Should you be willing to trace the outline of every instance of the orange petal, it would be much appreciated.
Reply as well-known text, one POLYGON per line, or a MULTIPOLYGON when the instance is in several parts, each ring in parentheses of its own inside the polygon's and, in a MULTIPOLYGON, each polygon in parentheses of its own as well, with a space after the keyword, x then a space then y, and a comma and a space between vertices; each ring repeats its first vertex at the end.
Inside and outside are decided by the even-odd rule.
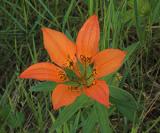
POLYGON ((44 44, 45 48, 50 56, 51 60, 57 64, 58 65, 62 67, 68 67, 73 64, 75 64, 76 60, 75 53, 76 55, 76 49, 74 43, 67 38, 63 33, 47 28, 42 28, 44 44))
POLYGON ((100 36, 100 32, 98 18, 96 15, 94 15, 90 17, 84 24, 80 30, 78 34, 77 40, 76 41, 77 51, 77 55, 79 59, 81 62, 82 63, 87 62, 89 65, 92 61, 92 57, 98 52, 98 44, 100 36))
POLYGON ((109 90, 108 86, 105 81, 101 80, 98 80, 94 82, 96 83, 88 88, 86 88, 85 87, 84 92, 88 97, 90 97, 100 103, 106 106, 107 107, 111 106, 110 105, 109 100, 109 90))
POLYGON ((98 53, 94 58, 93 61, 94 59, 94 68, 95 72, 94 73, 96 78, 99 78, 112 73, 116 71, 122 64, 125 57, 126 53, 125 51, 122 51, 118 49, 107 49, 103 51, 98 53))
POLYGON ((22 78, 30 79, 34 79, 43 81, 44 80, 48 81, 61 82, 65 81, 67 78, 64 71, 60 68, 56 66, 53 64, 45 62, 41 62, 43 63, 38 63, 33 65, 28 68, 23 72, 21 73, 19 77, 22 78))
POLYGON ((53 90, 52 95, 52 100, 53 108, 56 110, 63 106, 66 106, 71 104, 75 101, 77 97, 81 95, 81 91, 75 90, 71 90, 70 86, 64 85, 65 84, 61 84, 57 85, 57 87, 53 90))

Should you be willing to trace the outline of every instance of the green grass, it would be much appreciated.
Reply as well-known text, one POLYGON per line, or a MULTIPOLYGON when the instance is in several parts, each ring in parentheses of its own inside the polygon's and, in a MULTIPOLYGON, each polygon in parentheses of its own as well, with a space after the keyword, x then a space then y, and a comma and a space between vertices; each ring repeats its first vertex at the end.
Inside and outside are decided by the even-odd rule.
MULTIPOLYGON (((110 125, 114 133, 125 133, 130 132, 134 133, 138 132, 151 133, 160 133, 160 127, 160 58, 160 1, 158 0, 102 0, 49 0, 20 0, 16 1, 12 0, 2 0, 0 6, 0 124, 0 133, 16 132, 17 133, 53 132, 56 120, 58 119, 64 125, 57 126, 56 131, 58 133, 95 132, 103 132, 103 129, 100 128, 101 124, 105 129, 104 123, 97 123, 95 116, 96 112, 92 111, 92 108, 84 101, 79 103, 85 104, 86 108, 84 109, 80 109, 75 105, 77 109, 76 113, 74 113, 73 107, 65 109, 69 115, 73 113, 72 116, 65 117, 63 121, 59 118, 60 114, 64 115, 64 111, 53 111, 51 103, 49 91, 39 92, 32 92, 30 88, 40 82, 29 80, 23 80, 18 78, 18 75, 26 68, 30 65, 37 62, 49 60, 47 53, 44 49, 43 45, 41 29, 43 26, 52 28, 63 32, 75 41, 78 31, 87 18, 94 13, 98 14, 99 18, 101 31, 100 48, 101 50, 110 47, 124 49, 135 43, 138 44, 136 48, 131 54, 120 72, 122 77, 119 86, 133 95, 140 105, 136 114, 137 118, 131 122, 114 108, 113 107, 111 116, 107 111, 102 113, 98 117, 103 119, 105 115, 110 115, 110 125), (90 126, 85 126, 88 122, 90 126)), ((97 107, 97 110, 102 110, 101 107, 97 107)))

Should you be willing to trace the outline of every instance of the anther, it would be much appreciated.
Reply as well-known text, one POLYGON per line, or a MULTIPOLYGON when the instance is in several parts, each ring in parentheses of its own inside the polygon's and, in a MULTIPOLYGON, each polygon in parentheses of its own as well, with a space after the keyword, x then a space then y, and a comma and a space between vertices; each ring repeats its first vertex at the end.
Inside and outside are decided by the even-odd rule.
POLYGON ((91 57, 87 57, 87 58, 86 62, 90 64, 91 62, 91 57))
POLYGON ((69 60, 68 67, 71 69, 73 69, 73 66, 74 64, 72 60, 70 62, 69 60))
POLYGON ((92 74, 94 75, 98 74, 97 73, 96 69, 93 69, 92 74))
POLYGON ((94 80, 91 85, 95 85, 96 83, 96 81, 94 80))
POLYGON ((86 57, 84 55, 80 55, 80 58, 83 63, 86 63, 86 57))
POLYGON ((64 81, 67 79, 66 75, 63 71, 59 71, 58 75, 61 80, 64 81))
POLYGON ((68 89, 71 91, 75 92, 79 92, 81 90, 77 87, 73 86, 68 86, 68 89))
POLYGON ((70 57, 69 55, 66 60, 66 63, 63 65, 69 69, 73 69, 74 62, 73 61, 70 57))
POLYGON ((85 57, 84 55, 80 55, 80 58, 83 63, 85 63, 90 64, 91 62, 91 57, 85 57))

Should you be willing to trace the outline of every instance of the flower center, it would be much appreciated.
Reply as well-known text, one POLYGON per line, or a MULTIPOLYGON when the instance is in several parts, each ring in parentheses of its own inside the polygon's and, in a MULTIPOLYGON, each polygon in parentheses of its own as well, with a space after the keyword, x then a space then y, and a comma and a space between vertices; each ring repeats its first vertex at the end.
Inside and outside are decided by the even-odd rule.
POLYGON ((86 62, 84 65, 83 63, 81 64, 82 63, 78 64, 77 62, 77 67, 80 71, 80 75, 76 75, 76 74, 73 70, 69 69, 65 69, 66 74, 69 80, 69 81, 66 83, 70 86, 69 87, 68 89, 75 92, 75 91, 77 92, 78 91, 82 91, 83 88, 88 88, 93 85, 95 84, 95 80, 94 75, 96 74, 96 70, 94 69, 92 69, 92 68, 88 63, 91 61, 87 60, 88 61, 86 65, 86 62), (70 82, 69 85, 68 82, 69 82, 70 82))

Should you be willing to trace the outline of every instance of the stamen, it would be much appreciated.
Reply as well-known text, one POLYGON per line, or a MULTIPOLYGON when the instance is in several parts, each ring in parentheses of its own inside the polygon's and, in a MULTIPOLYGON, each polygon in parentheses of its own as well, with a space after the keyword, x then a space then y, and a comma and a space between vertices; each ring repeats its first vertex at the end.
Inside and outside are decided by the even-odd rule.
POLYGON ((71 91, 76 92, 80 92, 80 89, 78 87, 72 86, 68 86, 68 89, 71 91))
POLYGON ((97 70, 95 69, 93 69, 92 74, 95 75, 97 74, 97 70))
POLYGON ((91 62, 91 57, 87 57, 83 55, 80 55, 80 58, 83 64, 84 62, 84 64, 87 63, 85 64, 90 64, 91 62))
POLYGON ((59 78, 63 81, 65 81, 67 78, 66 74, 62 71, 59 71, 58 74, 59 78))
POLYGON ((64 65, 65 67, 72 70, 73 68, 74 63, 72 59, 71 59, 69 55, 68 56, 66 60, 66 63, 64 65))
POLYGON ((68 63, 68 67, 71 69, 73 69, 73 66, 74 64, 72 60, 71 59, 68 63))
POLYGON ((87 62, 86 61, 86 57, 82 55, 80 55, 80 58, 83 63, 87 62))
POLYGON ((86 63, 87 62, 89 65, 91 62, 91 57, 87 57, 86 63))
POLYGON ((91 85, 95 85, 96 83, 96 81, 94 80, 91 85))
POLYGON ((95 78, 91 84, 86 87, 89 88, 94 85, 96 84, 95 78))

